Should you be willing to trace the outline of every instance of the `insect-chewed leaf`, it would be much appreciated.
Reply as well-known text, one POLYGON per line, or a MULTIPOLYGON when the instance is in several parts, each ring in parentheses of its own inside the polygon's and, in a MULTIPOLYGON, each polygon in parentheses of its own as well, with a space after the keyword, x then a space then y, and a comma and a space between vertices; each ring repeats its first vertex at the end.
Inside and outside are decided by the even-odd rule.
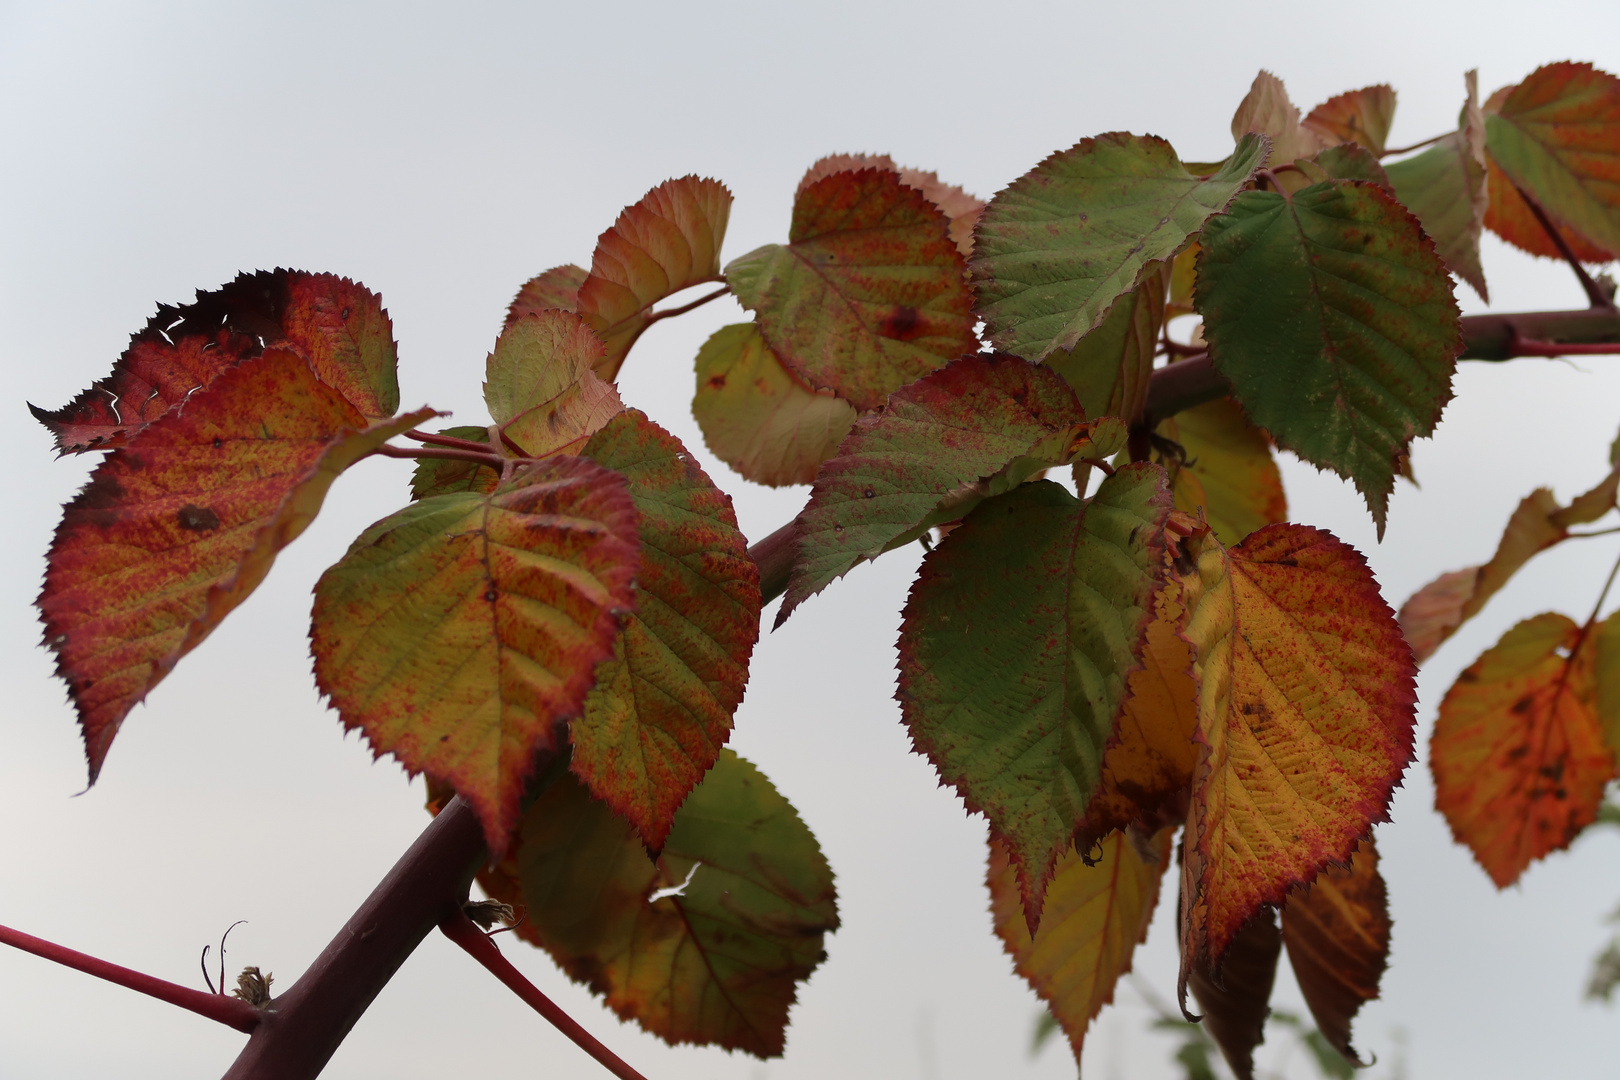
POLYGON ((749 480, 773 486, 812 482, 822 462, 834 453, 856 419, 855 408, 829 391, 816 391, 791 374, 769 348, 754 322, 723 327, 712 335, 700 350, 696 362, 696 390, 691 408, 710 450, 749 480))
POLYGON ((1459 129, 1422 153, 1387 166, 1385 170, 1397 198, 1416 216, 1448 268, 1472 286, 1482 299, 1489 299, 1479 253, 1480 236, 1491 203, 1487 183, 1485 152, 1485 124, 1477 93, 1477 71, 1466 72, 1467 96, 1460 116, 1459 129))
POLYGON ((973 229, 985 205, 984 201, 972 195, 959 186, 946 183, 935 172, 897 166, 889 155, 828 155, 815 162, 800 181, 798 191, 802 193, 807 187, 836 172, 850 172, 870 168, 885 169, 896 173, 903 183, 920 191, 949 219, 949 235, 965 259, 972 256, 973 229))
POLYGON ((577 312, 579 290, 589 274, 586 270, 574 264, 565 264, 544 271, 524 284, 509 306, 505 326, 509 328, 525 315, 536 314, 548 310, 577 312))
POLYGON ((657 861, 651 859, 630 826, 568 775, 561 778, 527 810, 513 852, 494 870, 479 877, 490 896, 527 909, 515 933, 548 951, 567 974, 601 994, 617 1013, 671 1043, 714 1044, 764 1057, 781 1055, 788 1015, 797 987, 824 958, 824 936, 839 926, 833 876, 813 836, 789 804, 751 763, 726 750, 676 815, 674 827, 657 861))
POLYGON ((1390 796, 1413 755, 1415 665, 1363 556, 1330 534, 1298 524, 1265 526, 1228 553, 1206 536, 1196 573, 1185 584, 1196 595, 1186 635, 1195 645, 1200 686, 1199 739, 1205 744, 1189 810, 1183 907, 1182 981, 1199 961, 1217 964, 1236 933, 1263 905, 1279 905, 1294 886, 1310 882, 1329 864, 1345 862, 1373 822, 1384 819, 1390 796))
POLYGON ((1018 972, 1046 1003, 1067 1036, 1078 1063, 1088 1025, 1112 998, 1117 980, 1131 969, 1134 950, 1146 937, 1171 852, 1172 830, 1165 829, 1144 845, 1145 851, 1121 833, 1104 840, 1100 857, 1085 862, 1072 847, 1057 862, 1038 932, 1030 936, 1014 869, 1005 845, 991 835, 987 879, 995 929, 1018 972))
POLYGON ((1253 1050, 1264 1041, 1264 1029, 1282 945, 1275 912, 1268 907, 1257 912, 1237 933, 1219 964, 1212 967, 1206 960, 1196 963, 1186 979, 1203 1012, 1202 1025, 1218 1046, 1238 1080, 1253 1080, 1253 1050))
POLYGON ((1165 317, 1166 273, 1162 265, 1157 272, 1149 271, 1136 289, 1117 300, 1102 321, 1069 350, 1054 350, 1044 361, 1070 383, 1088 417, 1117 416, 1131 422, 1139 415, 1146 400, 1154 359, 1165 317))
POLYGON ((33 414, 52 431, 62 454, 116 448, 245 358, 260 355, 266 347, 292 345, 305 355, 320 380, 335 388, 368 419, 388 417, 399 407, 390 321, 378 297, 355 283, 332 275, 279 270, 242 275, 217 291, 199 292, 192 305, 162 306, 114 365, 114 370, 61 409, 49 412, 30 405, 33 414))
POLYGON ((1487 144, 1491 166, 1491 215, 1485 223, 1503 237, 1537 254, 1559 254, 1521 199, 1507 200, 1505 191, 1517 186, 1538 202, 1551 219, 1583 242, 1577 256, 1603 262, 1620 256, 1620 79, 1588 64, 1563 62, 1540 67, 1517 86, 1493 96, 1486 109, 1487 144))
POLYGON ((605 350, 599 338, 580 316, 559 310, 549 310, 519 318, 502 333, 487 360, 484 394, 490 413, 506 439, 520 447, 528 456, 542 457, 555 453, 577 453, 587 440, 624 407, 613 385, 595 376, 593 365, 601 365, 605 350))
MULTIPOLYGON (((417 459, 412 478, 411 498, 415 501, 443 494, 469 492, 490 493, 500 484, 500 472, 491 466, 468 461, 431 458, 417 459)), ((454 426, 441 430, 438 434, 474 442, 488 443, 489 437, 488 427, 454 426)))
POLYGON ((1234 394, 1250 419, 1273 435, 1278 444, 1353 481, 1364 496, 1382 535, 1398 460, 1407 453, 1412 438, 1430 435, 1451 392, 1451 378, 1462 344, 1459 315, 1449 275, 1416 221, 1385 189, 1365 182, 1332 181, 1314 184, 1290 196, 1253 190, 1237 196, 1228 215, 1212 220, 1203 235, 1196 296, 1214 364, 1233 384, 1234 394))
POLYGON ((1231 122, 1231 131, 1234 139, 1241 139, 1247 132, 1269 135, 1271 142, 1271 161, 1277 164, 1289 163, 1299 158, 1310 158, 1329 143, 1314 130, 1302 125, 1299 110, 1291 102, 1282 81, 1270 72, 1263 70, 1258 73, 1248 93, 1238 107, 1231 122))
POLYGON ((502 853, 520 816, 520 799, 539 752, 559 746, 565 722, 579 714, 600 662, 612 656, 614 641, 635 600, 634 579, 640 563, 636 513, 623 476, 578 457, 556 456, 537 463, 491 494, 468 492, 426 498, 369 527, 317 583, 311 635, 317 685, 337 709, 346 728, 360 728, 378 756, 390 752, 409 770, 452 785, 479 813, 491 850, 502 853))
POLYGON ((653 851, 663 843, 677 808, 717 759, 746 686, 749 660, 758 635, 761 602, 757 569, 738 528, 729 497, 717 489, 675 438, 634 409, 619 415, 591 439, 582 452, 592 460, 623 475, 640 520, 642 560, 635 587, 635 612, 626 618, 612 659, 600 665, 582 716, 572 724, 572 769, 599 797, 634 824, 653 851))
MULTIPOLYGON (((716 180, 689 176, 664 182, 621 213, 614 226, 600 235, 589 274, 578 287, 576 309, 606 345, 595 371, 605 380, 614 380, 626 354, 648 324, 653 304, 688 287, 716 279, 720 272, 720 254, 733 197, 727 188, 716 180)), ((555 284, 566 289, 566 279, 553 270, 555 284)))
POLYGON ((990 201, 977 227, 972 268, 980 313, 997 348, 1037 361, 1060 349, 1070 349, 1102 321, 1116 300, 1138 286, 1154 263, 1172 259, 1211 217, 1226 207, 1264 161, 1269 143, 1263 136, 1243 135, 1232 157, 1208 178, 1194 175, 1183 166, 1168 143, 1155 137, 1115 133, 1088 139, 1045 160, 990 201))
POLYGON ((1396 92, 1387 85, 1379 84, 1337 95, 1312 109, 1302 122, 1303 126, 1329 144, 1355 143, 1380 156, 1384 153, 1396 108, 1396 92))
POLYGON ((1379 997, 1379 984, 1387 964, 1391 928, 1385 884, 1377 868, 1378 856, 1371 836, 1358 845, 1347 868, 1327 867, 1311 885, 1293 892, 1282 911, 1282 938, 1299 985, 1321 1033, 1331 1046, 1352 1063, 1362 1064, 1350 1041, 1351 1022, 1363 1004, 1379 997))
POLYGON ((1126 431, 1119 421, 1089 424, 1071 389, 1054 372, 1012 357, 974 356, 961 359, 895 393, 884 411, 859 419, 835 455, 823 465, 807 506, 799 518, 799 551, 776 625, 780 625, 798 605, 859 563, 913 540, 936 524, 959 519, 984 498, 1016 486, 1044 467, 1065 464, 1076 456, 1109 457, 1123 446, 1126 431))
POLYGON ((1279 523, 1287 519, 1287 500, 1269 439, 1243 416, 1241 409, 1229 398, 1198 405, 1158 424, 1157 433, 1181 447, 1180 463, 1169 461, 1175 505, 1180 510, 1203 514, 1221 542, 1232 546, 1263 525, 1279 523))
POLYGON ((177 408, 141 429, 97 467, 85 489, 66 508, 49 553, 45 584, 38 601, 47 641, 80 715, 92 782, 125 715, 264 580, 277 553, 308 527, 336 475, 393 436, 436 414, 426 409, 373 426, 332 387, 318 380, 305 357, 289 350, 273 349, 227 370, 177 408))
POLYGON ((900 387, 977 348, 963 258, 948 236, 948 218, 921 193, 887 169, 865 169, 855 172, 835 172, 799 191, 787 245, 769 244, 732 261, 725 269, 727 282, 743 305, 754 311, 765 340, 782 362, 814 388, 832 390, 861 411, 875 408, 900 387))
POLYGON ((944 781, 955 786, 971 811, 985 813, 1016 864, 1024 908, 1034 932, 1056 859, 1069 847, 1099 781, 1100 763, 1152 618, 1152 600, 1163 579, 1170 502, 1162 468, 1144 463, 1126 466, 1102 482, 1095 497, 1082 504, 1054 482, 1034 481, 980 505, 925 560, 906 604, 899 642, 899 700, 916 749, 930 758, 944 781))
POLYGON ((1615 757, 1605 744, 1598 717, 1591 636, 1564 615, 1548 613, 1520 622, 1461 675, 1442 701, 1429 755, 1436 785, 1436 807, 1446 818, 1456 839, 1468 848, 1500 889, 1514 883, 1532 861, 1565 847, 1596 818, 1606 784, 1615 774, 1615 757))

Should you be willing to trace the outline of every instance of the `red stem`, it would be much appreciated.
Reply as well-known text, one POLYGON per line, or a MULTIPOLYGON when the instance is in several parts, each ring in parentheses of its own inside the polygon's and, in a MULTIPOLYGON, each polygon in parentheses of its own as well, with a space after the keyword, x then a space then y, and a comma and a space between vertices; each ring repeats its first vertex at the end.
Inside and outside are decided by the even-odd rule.
POLYGON ((260 1010, 237 998, 200 991, 135 971, 4 926, 0 926, 0 942, 201 1015, 245 1033, 252 1033, 260 1024, 264 1015, 260 1010))
POLYGON ((729 287, 723 285, 720 289, 705 295, 684 305, 670 309, 654 312, 648 317, 647 324, 650 325, 659 320, 683 314, 729 293, 729 287))
POLYGON ((446 435, 423 432, 418 430, 412 430, 404 433, 406 437, 428 444, 444 447, 463 449, 487 454, 489 450, 489 444, 446 435))
POLYGON ((500 470, 507 460, 487 451, 475 452, 467 450, 444 448, 418 448, 383 445, 372 452, 378 455, 393 458, 413 460, 432 459, 466 461, 500 470))
POLYGON ((530 982, 507 960, 493 941, 458 909, 439 923, 439 930, 475 959, 544 1018, 620 1080, 646 1080, 643 1076, 596 1039, 530 982))

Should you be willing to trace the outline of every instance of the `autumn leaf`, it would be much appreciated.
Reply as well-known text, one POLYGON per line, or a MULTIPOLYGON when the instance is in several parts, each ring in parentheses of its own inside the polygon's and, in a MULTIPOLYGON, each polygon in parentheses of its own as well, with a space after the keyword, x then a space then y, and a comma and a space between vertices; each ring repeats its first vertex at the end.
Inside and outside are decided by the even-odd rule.
POLYGON ((676 438, 632 409, 614 418, 583 448, 585 457, 623 476, 638 516, 643 559, 635 583, 634 613, 627 615, 612 658, 599 666, 581 717, 572 723, 572 769, 598 797, 632 823, 653 851, 662 846, 677 808, 716 761, 747 683, 749 659, 758 636, 761 601, 757 570, 738 527, 729 497, 717 489, 676 438))
POLYGON ((576 453, 594 433, 624 408, 613 385, 597 377, 592 368, 603 364, 604 344, 580 316, 559 310, 549 310, 522 317, 502 332, 486 362, 485 400, 505 442, 513 443, 525 456, 542 457, 555 453, 576 453))
POLYGON ((995 196, 977 226, 972 271, 978 297, 977 310, 995 347, 1032 360, 1044 359, 1057 349, 1070 349, 1103 320, 1115 300, 1136 288, 1156 263, 1170 260, 1240 191, 1267 157, 1267 140, 1259 136, 1242 136, 1232 157, 1209 177, 1196 176, 1183 166, 1168 143, 1155 137, 1113 133, 1086 140, 1051 157, 995 196))
POLYGON ((565 722, 577 716, 635 601, 634 580, 641 561, 636 512, 623 476, 579 457, 558 456, 536 463, 490 494, 473 491, 425 498, 369 527, 317 583, 311 635, 317 685, 337 709, 346 728, 361 729, 377 756, 390 752, 413 774, 421 772, 450 785, 478 811, 491 851, 503 853, 520 815, 520 801, 538 753, 561 746, 565 722))
POLYGON ((1016 871, 1004 844, 991 835, 987 879, 995 930, 1018 972, 1045 1002, 1067 1036, 1078 1064, 1089 1024, 1112 999, 1118 979, 1131 970, 1134 948, 1146 939, 1165 869, 1169 865, 1173 830, 1166 829, 1139 846, 1119 833, 1104 840, 1098 856, 1085 861, 1072 847, 1057 861, 1038 932, 1031 936, 1021 901, 1016 871))
POLYGON ((1065 464, 1075 456, 1109 457, 1123 447, 1126 432, 1121 423, 1089 424, 1069 387, 1055 373, 1012 357, 974 356, 962 358, 894 394, 882 412, 858 419, 836 454, 823 465, 810 499, 799 517, 799 549, 776 625, 781 625, 795 608, 862 561, 912 541, 933 525, 959 519, 981 500, 1017 485, 1043 467, 1065 464))
POLYGON ((1302 126, 1319 137, 1327 145, 1354 142, 1380 157, 1384 154, 1396 107, 1396 93, 1389 85, 1379 84, 1337 95, 1312 109, 1302 122, 1302 126))
POLYGON ((1333 179, 1366 181, 1388 189, 1391 185, 1387 174, 1376 156, 1361 146, 1354 144, 1341 144, 1325 148, 1309 160, 1295 159, 1294 166, 1309 183, 1333 179))
POLYGON ((1157 433, 1181 449, 1179 455, 1158 455, 1169 467, 1176 509, 1203 515, 1222 543, 1231 546, 1264 525, 1282 522, 1287 519, 1287 503, 1279 470, 1267 436, 1247 421, 1241 410, 1229 397, 1189 408, 1158 424, 1157 433))
POLYGON ((536 314, 546 310, 577 311, 579 290, 588 275, 587 270, 572 264, 565 264, 544 271, 524 284, 509 306, 505 326, 509 328, 525 315, 536 314))
POLYGON ((1234 114, 1230 127, 1234 140, 1241 140, 1245 134, 1256 133, 1268 135, 1271 141, 1271 163, 1280 165, 1302 158, 1310 158, 1329 143, 1314 130, 1302 125, 1299 111, 1289 99, 1283 82, 1270 72, 1263 70, 1258 73, 1249 91, 1234 114))
MULTIPOLYGON (((719 281, 721 249, 733 196, 719 181, 689 176, 662 183, 621 213, 614 226, 600 235, 588 277, 578 285, 576 310, 605 343, 605 355, 597 362, 596 373, 604 380, 613 381, 631 346, 649 324, 653 305, 676 292, 707 281, 719 281)), ((566 296, 567 279, 558 268, 547 288, 548 294, 566 296)))
MULTIPOLYGON (((1540 67, 1516 87, 1494 97, 1487 107, 1485 121, 1489 158, 1507 183, 1492 182, 1493 216, 1485 222, 1512 242, 1527 246, 1522 200, 1515 206, 1504 198, 1503 214, 1494 213, 1498 193, 1511 184, 1534 198, 1553 221, 1585 241, 1579 256, 1604 261, 1620 256, 1620 80, 1588 64, 1563 62, 1540 67), (1517 217, 1516 227, 1498 228, 1517 217)), ((1544 239, 1536 254, 1557 254, 1544 239)))
POLYGON ((788 245, 768 244, 735 260, 726 267, 726 280, 742 305, 754 312, 766 342, 781 362, 813 388, 831 390, 862 412, 880 406, 891 392, 978 347, 962 257, 947 235, 948 219, 926 196, 886 169, 866 169, 856 172, 835 172, 803 189, 796 198, 788 245))
POLYGON ((337 390, 368 419, 390 417, 399 407, 390 321, 378 297, 355 283, 333 275, 281 270, 242 275, 221 289, 197 293, 195 302, 182 306, 160 305, 157 314, 135 336, 110 373, 61 409, 50 412, 30 405, 33 414, 53 432, 61 454, 116 448, 246 358, 260 355, 268 347, 291 347, 304 355, 320 380, 337 390))
POLYGON ((515 933, 549 952, 568 975, 605 997, 609 1007, 670 1043, 712 1044, 762 1057, 780 1056, 795 989, 824 960, 823 938, 838 926, 833 876, 813 836, 789 804, 754 766, 727 749, 681 808, 660 857, 651 860, 630 826, 571 777, 563 776, 526 811, 517 842, 498 868, 480 873, 480 882, 491 896, 527 910, 515 933))
POLYGON ((1182 985, 1199 962, 1216 965, 1239 930, 1264 905, 1279 905, 1293 887, 1313 881, 1325 866, 1345 862, 1373 822, 1384 819, 1392 792, 1412 756, 1416 668, 1362 555, 1327 533, 1298 524, 1268 525, 1228 552, 1206 536, 1195 574, 1185 579, 1193 612, 1185 635, 1196 647, 1199 684, 1199 740, 1205 745, 1192 794, 1184 856, 1182 985))
POLYGON ((1457 841, 1467 846, 1500 889, 1515 883, 1531 862, 1566 846, 1596 817, 1607 782, 1615 776, 1615 757, 1604 741, 1598 716, 1592 645, 1588 634, 1564 615, 1548 613, 1520 622, 1461 675, 1442 701, 1429 752, 1436 785, 1436 809, 1444 815, 1457 841))
POLYGON ((275 347, 224 371, 177 407, 139 429, 97 467, 85 489, 67 506, 49 552, 44 590, 37 601, 49 645, 80 716, 92 784, 126 715, 265 578, 277 553, 309 526, 336 475, 390 438, 436 414, 426 409, 373 425, 333 388, 317 379, 304 355, 275 347))
POLYGON ((1489 298, 1479 254, 1480 235, 1492 202, 1487 183, 1485 152, 1485 120, 1478 101, 1476 70, 1465 73, 1467 95, 1459 121, 1459 129, 1421 153, 1386 166, 1386 172, 1397 198, 1416 216, 1449 270, 1461 277, 1488 303, 1489 298))
POLYGON ((1253 1051, 1264 1039, 1265 1022, 1270 1012, 1269 1002, 1282 947, 1275 911, 1263 907, 1239 929, 1219 964, 1214 967, 1204 960, 1195 963, 1186 980, 1203 1012, 1201 1024, 1219 1048, 1238 1080, 1254 1080, 1253 1051))
POLYGON ((1382 535, 1396 468, 1415 438, 1430 435, 1451 392, 1451 376, 1462 345, 1458 309, 1448 274, 1415 219, 1384 189, 1369 183, 1333 181, 1313 184, 1289 196, 1253 190, 1239 195, 1227 215, 1211 220, 1203 235, 1196 296, 1214 366, 1232 382, 1235 397, 1251 421, 1270 432, 1280 446, 1351 480, 1363 495, 1382 535))
POLYGON ((710 450, 748 480, 772 486, 810 483, 824 460, 835 452, 857 417, 854 408, 831 392, 814 390, 788 371, 767 345, 754 322, 723 327, 712 335, 699 352, 696 362, 696 389, 691 408, 710 450))
POLYGON ((1153 599, 1163 578, 1169 498, 1162 469, 1145 463, 1125 466, 1102 482, 1095 497, 1083 504, 1054 483, 1038 480, 983 503, 926 557, 903 613, 897 698, 915 746, 962 796, 969 810, 986 814, 1017 867, 1022 901, 1034 932, 1056 861, 1075 835, 1098 783, 1101 762, 1151 621, 1153 599))
POLYGON ((1325 1040, 1341 1055, 1358 1066, 1363 1064, 1350 1043, 1350 1023, 1363 1004, 1379 997, 1379 983, 1387 966, 1391 927, 1385 884, 1378 870, 1378 856, 1371 836, 1360 842, 1347 867, 1328 866, 1311 885, 1295 890, 1282 910, 1282 937, 1300 989, 1325 1040))
POLYGON ((974 227, 985 206, 984 201, 972 195, 959 186, 942 181, 935 172, 897 166, 889 155, 830 155, 815 162, 801 180, 798 190, 802 192, 817 181, 836 172, 847 172, 870 168, 884 169, 896 173, 904 184, 920 191, 949 219, 948 234, 965 259, 971 257, 974 227))
MULTIPOLYGON (((1488 207, 1483 224, 1505 241, 1533 255, 1561 260, 1563 256, 1513 182, 1503 171, 1493 156, 1487 153, 1486 158, 1488 207)), ((1587 263, 1606 263, 1614 260, 1616 256, 1592 243, 1579 233, 1555 221, 1556 229, 1578 259, 1587 263)))
MULTIPOLYGON (((411 484, 411 498, 416 501, 442 494, 469 492, 492 493, 500 482, 500 472, 492 466, 469 461, 432 458, 421 458, 416 461, 411 484)), ((474 442, 488 443, 489 428, 462 425, 440 430, 437 434, 474 442)))
POLYGON ((1149 272, 1136 289, 1117 300, 1102 321, 1069 350, 1055 350, 1044 361, 1070 384, 1088 417, 1116 416, 1134 422, 1143 410, 1165 316, 1166 281, 1162 266, 1159 273, 1149 272))

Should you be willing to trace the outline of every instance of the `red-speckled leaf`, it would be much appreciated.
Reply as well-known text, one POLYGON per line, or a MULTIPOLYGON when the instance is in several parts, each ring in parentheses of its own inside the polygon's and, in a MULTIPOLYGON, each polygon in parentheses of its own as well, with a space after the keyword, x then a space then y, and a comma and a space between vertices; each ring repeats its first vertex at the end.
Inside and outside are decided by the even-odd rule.
POLYGON ((1492 168, 1492 215, 1485 223, 1509 240, 1538 254, 1556 254, 1543 233, 1539 250, 1533 245, 1533 218, 1527 227, 1528 208, 1505 197, 1504 189, 1515 185, 1534 199, 1555 223, 1584 241, 1578 254, 1585 259, 1597 253, 1604 260, 1620 256, 1620 79, 1589 64, 1562 62, 1541 67, 1516 86, 1492 96, 1486 107, 1487 144, 1492 168))
POLYGON ((1302 125, 1329 145, 1354 142, 1377 155, 1384 154, 1396 107, 1396 93, 1389 85, 1380 84, 1340 94, 1315 107, 1302 121, 1302 125))
POLYGON ((198 293, 195 302, 182 306, 160 305, 157 314, 135 336, 110 373, 59 410, 47 411, 30 405, 33 414, 54 433, 60 453, 116 448, 245 358, 260 355, 267 346, 294 346, 306 356, 320 379, 338 390, 369 419, 389 416, 398 408, 394 347, 388 318, 376 296, 348 280, 329 275, 281 270, 242 275, 221 289, 198 293))
POLYGON ((1461 675, 1442 701, 1429 752, 1436 785, 1436 807, 1446 818, 1457 841, 1467 846, 1500 889, 1515 883, 1531 862, 1566 846, 1596 817, 1607 783, 1615 774, 1615 757, 1605 743, 1598 718, 1592 637, 1564 615, 1548 613, 1520 622, 1461 675))
POLYGON ((801 191, 796 200, 788 245, 769 244, 731 262, 725 278, 741 303, 755 313, 767 343, 784 364, 815 388, 832 390, 862 411, 878 407, 894 390, 977 348, 963 258, 948 236, 949 220, 925 195, 885 168, 832 173, 801 191))
POLYGON ((850 155, 830 155, 815 162, 800 181, 799 193, 818 180, 837 172, 851 172, 869 168, 885 169, 896 173, 903 183, 920 191, 949 219, 949 235, 965 259, 972 257, 973 229, 985 205, 984 201, 972 195, 959 186, 946 183, 935 172, 897 166, 888 155, 850 155))
POLYGON ((485 400, 506 444, 514 444, 528 456, 541 457, 556 453, 577 453, 587 440, 624 407, 613 385, 597 377, 592 367, 601 363, 605 351, 601 341, 580 316, 559 310, 548 310, 522 317, 503 330, 486 362, 485 400))
POLYGON ((1182 982, 1199 962, 1216 966, 1235 934, 1265 905, 1279 905, 1296 885, 1311 882, 1326 865, 1345 862, 1374 822, 1385 819, 1391 795, 1413 753, 1415 663, 1362 555, 1329 534, 1303 525, 1267 525, 1228 553, 1207 536, 1195 573, 1184 580, 1196 597, 1186 635, 1197 649, 1200 688, 1199 737, 1205 746, 1192 794, 1184 859, 1182 982))
POLYGON ((1070 387, 1052 371, 1012 357, 978 355, 961 359, 895 393, 883 411, 859 419, 835 455, 824 464, 805 510, 799 516, 799 550, 777 622, 780 626, 797 606, 861 562, 911 541, 936 524, 959 519, 984 498, 1015 486, 1043 468, 1065 464, 1077 456, 1108 458, 1122 447, 1126 432, 1120 423, 1090 424, 1070 387))
POLYGON ((1220 963, 1213 967, 1205 960, 1195 963, 1186 981, 1203 1012, 1202 1021, 1205 1030, 1216 1043, 1238 1080, 1254 1080, 1253 1051, 1264 1039, 1264 1029, 1282 945, 1275 912, 1267 907, 1256 913, 1236 934, 1220 963))
POLYGON ((528 281, 519 291, 509 306, 505 324, 508 328, 525 315, 536 314, 546 310, 577 311, 579 290, 589 274, 586 270, 573 264, 566 264, 546 270, 528 281))
POLYGON ((598 664, 612 656, 614 642, 635 600, 634 581, 640 562, 636 512, 623 477, 581 457, 545 458, 490 494, 472 491, 426 498, 369 527, 317 583, 311 635, 317 683, 350 729, 360 728, 376 754, 391 753, 409 770, 449 784, 478 811, 491 851, 503 853, 520 816, 520 801, 538 752, 562 745, 567 721, 579 715, 598 664))
POLYGON ((717 489, 676 438, 632 409, 613 419, 584 446, 584 456, 623 475, 640 520, 642 562, 635 586, 635 612, 626 619, 612 659, 599 667, 582 716, 573 723, 571 769, 603 800, 631 822, 654 852, 664 843, 677 808, 716 761, 747 683, 749 659, 758 635, 761 602, 757 569, 738 528, 729 497, 717 489))
POLYGON ((1021 898, 1033 934, 1056 860, 1070 846, 1098 784, 1101 762, 1151 621, 1153 600, 1164 577, 1169 496, 1160 467, 1143 463, 1125 466, 1102 482, 1095 497, 1084 504, 1050 481, 1031 482, 981 504, 928 555, 908 598, 899 641, 899 702, 915 746, 960 793, 970 810, 986 814, 1017 866, 1021 898))
POLYGON ((718 181, 689 176, 664 182, 621 213, 614 226, 600 235, 588 277, 578 286, 577 311, 604 341, 607 351, 595 370, 604 380, 613 381, 627 353, 648 324, 653 305, 676 292, 719 277, 720 255, 732 201, 731 192, 718 181))
MULTIPOLYGON (((411 497, 415 501, 441 494, 473 491, 487 493, 499 486, 500 472, 494 467, 469 461, 427 458, 417 460, 412 476, 411 497)), ((489 427, 453 426, 437 433, 473 442, 488 443, 489 427)))
POLYGON ((833 876, 813 836, 791 806, 754 766, 727 749, 678 812, 667 843, 654 861, 629 825, 565 774, 527 810, 510 856, 478 877, 487 893, 526 911, 514 934, 547 950, 570 977, 604 996, 611 1009, 671 1043, 713 1044, 763 1057, 780 1056, 796 987, 825 959, 824 938, 839 925, 833 876))
POLYGON ((1379 985, 1388 960, 1391 928, 1385 884, 1378 870, 1378 855, 1371 836, 1361 841, 1347 867, 1330 866, 1322 871, 1312 885, 1295 890, 1282 910, 1282 935, 1298 984, 1325 1040, 1351 1063, 1362 1064, 1350 1041, 1351 1022, 1363 1004, 1379 997, 1379 985))
POLYGON ((1016 969, 1046 1004, 1068 1038, 1078 1064, 1089 1024, 1112 999, 1118 979, 1131 970, 1134 948, 1146 938, 1171 853, 1172 829, 1166 829, 1139 844, 1119 833, 1101 842, 1101 854, 1083 859, 1072 847, 1058 860, 1038 931, 1031 937, 1020 897, 1016 871, 1005 845, 991 834, 987 877, 995 930, 1016 969))
POLYGON ((126 714, 262 582, 278 552, 308 527, 336 475, 389 438, 436 414, 427 409, 369 427, 364 417, 335 390, 318 380, 303 355, 273 348, 224 372, 174 410, 145 426, 97 467, 85 489, 67 507, 50 550, 44 588, 38 601, 47 641, 80 715, 92 783, 126 714))

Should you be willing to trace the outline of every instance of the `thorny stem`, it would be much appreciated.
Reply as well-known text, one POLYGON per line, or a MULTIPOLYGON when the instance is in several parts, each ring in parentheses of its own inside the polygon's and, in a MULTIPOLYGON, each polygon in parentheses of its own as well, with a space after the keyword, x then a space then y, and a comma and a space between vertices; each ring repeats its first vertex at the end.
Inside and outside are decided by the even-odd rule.
POLYGON ((1545 232, 1575 273, 1593 309, 1615 309, 1614 301, 1589 274, 1565 238, 1545 211, 1535 199, 1521 187, 1514 186, 1545 232))
POLYGON ((463 949, 543 1017, 620 1080, 646 1080, 643 1076, 596 1039, 563 1010, 531 983, 507 960, 493 941, 459 910, 439 923, 439 929, 452 941, 463 949))
POLYGON ((260 1025, 263 1015, 257 1008, 240 999, 201 991, 170 982, 82 953, 7 927, 0 926, 0 943, 5 944, 188 1010, 243 1032, 251 1033, 260 1025))

